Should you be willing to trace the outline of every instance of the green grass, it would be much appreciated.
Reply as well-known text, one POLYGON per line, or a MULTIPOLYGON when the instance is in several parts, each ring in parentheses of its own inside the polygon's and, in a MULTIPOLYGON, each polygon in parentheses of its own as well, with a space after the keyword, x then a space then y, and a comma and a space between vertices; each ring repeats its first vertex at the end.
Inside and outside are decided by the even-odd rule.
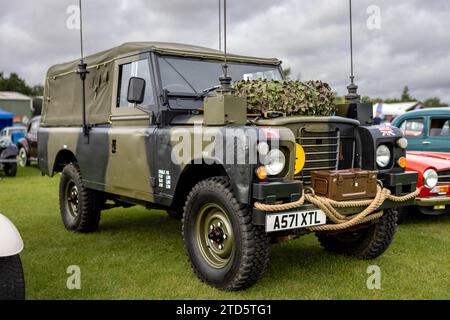
POLYGON ((269 268, 263 279, 250 289, 242 292, 228 293, 214 289, 198 281, 190 269, 184 253, 180 232, 181 228, 180 222, 169 218, 164 211, 149 211, 139 207, 127 209, 114 209, 103 213, 99 233, 86 235, 70 233, 64 229, 59 215, 58 204, 58 178, 41 177, 38 168, 20 169, 17 178, 7 178, 0 173, 0 211, 11 219, 21 231, 25 244, 22 256, 25 271, 28 299, 396 299, 450 299, 450 216, 433 217, 413 216, 400 227, 393 244, 385 254, 373 261, 360 261, 331 254, 322 250, 312 234, 295 241, 273 246, 269 268), (82 273, 82 290, 67 290, 66 285, 67 277, 66 270, 69 265, 79 265, 82 273), (382 270, 382 290, 367 290, 367 266, 377 264, 382 270))

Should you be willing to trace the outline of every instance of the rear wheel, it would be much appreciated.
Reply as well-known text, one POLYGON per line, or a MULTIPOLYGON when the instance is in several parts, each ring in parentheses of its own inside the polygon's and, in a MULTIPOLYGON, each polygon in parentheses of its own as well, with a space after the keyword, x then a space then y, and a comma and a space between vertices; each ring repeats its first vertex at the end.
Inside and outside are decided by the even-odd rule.
POLYGON ((350 232, 345 232, 337 234, 324 234, 318 233, 317 236, 322 247, 331 252, 342 254, 365 260, 373 259, 379 256, 386 251, 392 241, 397 228, 397 211, 393 209, 388 209, 380 219, 375 223, 364 229, 350 232))
POLYGON ((19 162, 18 162, 21 167, 25 167, 29 165, 29 161, 27 152, 25 148, 24 147, 20 147, 18 155, 18 157, 17 157, 19 162))
POLYGON ((263 228, 252 224, 251 213, 247 207, 240 205, 234 195, 228 179, 223 177, 214 177, 200 182, 192 189, 186 201, 183 220, 183 235, 186 252, 192 267, 199 279, 217 288, 228 291, 245 289, 257 282, 265 271, 269 260, 269 239, 263 228))
MULTIPOLYGON (((6 176, 11 177, 15 177, 17 174, 17 163, 6 163, 4 166, 4 171, 6 176)), ((10 158, 7 160, 15 160, 15 158, 10 158)))
POLYGON ((70 163, 64 167, 61 175, 59 192, 60 210, 63 222, 67 230, 78 232, 93 232, 98 229, 101 213, 101 205, 102 203, 100 195, 95 191, 88 188, 84 185, 79 168, 76 164, 70 163))
POLYGON ((0 258, 0 300, 21 300, 25 299, 25 287, 23 270, 21 262, 19 255, 8 257, 4 257, 0 258))

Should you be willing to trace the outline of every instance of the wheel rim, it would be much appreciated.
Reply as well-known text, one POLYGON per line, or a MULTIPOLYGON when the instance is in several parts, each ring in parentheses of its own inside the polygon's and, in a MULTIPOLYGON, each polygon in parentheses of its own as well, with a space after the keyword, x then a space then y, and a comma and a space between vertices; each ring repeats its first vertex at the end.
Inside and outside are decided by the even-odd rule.
POLYGON ((234 251, 234 236, 231 223, 228 214, 220 206, 210 203, 203 206, 200 210, 196 218, 195 227, 197 243, 201 254, 204 259, 211 267, 219 269, 225 267, 231 259, 234 251))
POLYGON ((74 182, 72 181, 71 181, 67 184, 66 189, 66 206, 70 215, 73 217, 71 218, 75 218, 78 216, 79 208, 79 196, 78 189, 74 182))
POLYGON ((27 159, 27 157, 25 149, 21 148, 19 152, 18 158, 20 166, 23 167, 27 166, 26 165, 27 159))

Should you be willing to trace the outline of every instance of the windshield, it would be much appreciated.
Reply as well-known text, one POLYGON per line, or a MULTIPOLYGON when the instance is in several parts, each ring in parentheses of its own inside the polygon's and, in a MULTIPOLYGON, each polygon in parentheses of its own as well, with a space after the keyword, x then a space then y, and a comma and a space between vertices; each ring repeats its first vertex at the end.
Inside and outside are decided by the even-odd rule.
MULTIPOLYGON (((219 77, 223 74, 221 61, 208 61, 182 58, 163 57, 159 57, 159 65, 163 89, 165 89, 172 93, 202 93, 204 89, 209 89, 215 86, 219 85, 219 77)), ((282 78, 279 67, 274 65, 263 65, 244 63, 229 63, 229 74, 233 81, 248 80, 281 80, 282 78)))

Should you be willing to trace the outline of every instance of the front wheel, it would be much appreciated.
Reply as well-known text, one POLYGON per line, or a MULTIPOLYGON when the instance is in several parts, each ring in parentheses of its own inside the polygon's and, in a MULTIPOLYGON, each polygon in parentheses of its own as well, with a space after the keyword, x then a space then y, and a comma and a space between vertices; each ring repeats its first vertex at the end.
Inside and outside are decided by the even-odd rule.
POLYGON ((365 260, 373 259, 379 256, 386 251, 392 241, 397 228, 397 211, 393 209, 388 209, 380 219, 375 223, 364 229, 336 234, 326 234, 318 233, 317 236, 322 247, 331 252, 342 254, 365 260))
MULTIPOLYGON (((17 163, 6 163, 4 167, 4 171, 6 176, 11 177, 15 177, 17 174, 17 163)), ((15 160, 12 158, 8 159, 11 160, 15 160)))
POLYGON ((25 148, 24 147, 20 147, 18 155, 18 160, 19 164, 21 167, 25 167, 29 165, 30 164, 29 161, 27 152, 25 148))
POLYGON ((246 207, 239 204, 234 194, 228 178, 220 177, 214 177, 200 182, 192 189, 186 201, 183 220, 183 237, 187 256, 194 271, 200 280, 222 290, 232 291, 241 290, 249 287, 259 280, 265 271, 269 260, 269 239, 263 228, 252 224, 251 213, 246 207))
POLYGON ((60 211, 64 225, 67 230, 71 231, 87 233, 96 231, 98 229, 101 213, 101 199, 97 192, 86 187, 82 179, 79 167, 75 164, 71 163, 64 167, 61 175, 59 191, 60 211))
POLYGON ((25 286, 23 269, 19 255, 8 257, 0 257, 0 300, 21 300, 25 299, 25 286))

